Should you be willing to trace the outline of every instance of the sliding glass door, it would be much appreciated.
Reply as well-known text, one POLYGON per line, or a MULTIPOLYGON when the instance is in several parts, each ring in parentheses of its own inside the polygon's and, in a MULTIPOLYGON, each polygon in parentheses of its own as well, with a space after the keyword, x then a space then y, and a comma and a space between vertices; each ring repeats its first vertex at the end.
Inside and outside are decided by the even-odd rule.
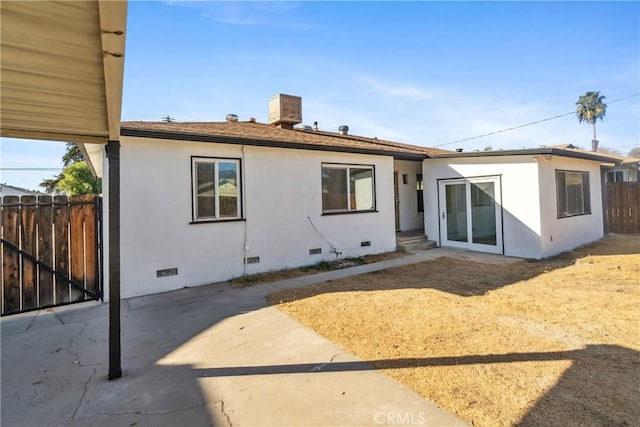
POLYGON ((442 246, 450 246, 485 252, 502 253, 502 233, 500 199, 500 177, 495 177, 484 178, 460 179, 443 181, 439 182, 439 195, 441 242, 442 246))

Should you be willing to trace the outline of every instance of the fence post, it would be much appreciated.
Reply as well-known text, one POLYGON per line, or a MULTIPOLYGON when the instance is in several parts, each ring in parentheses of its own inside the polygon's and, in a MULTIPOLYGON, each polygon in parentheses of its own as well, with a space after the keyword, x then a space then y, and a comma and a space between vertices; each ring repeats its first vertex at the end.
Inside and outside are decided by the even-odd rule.
POLYGON ((120 141, 110 140, 105 148, 108 161, 108 187, 109 201, 108 206, 109 228, 109 240, 108 244, 109 252, 109 371, 108 375, 109 381, 122 377, 121 358, 121 330, 120 307, 120 168, 119 157, 120 141))

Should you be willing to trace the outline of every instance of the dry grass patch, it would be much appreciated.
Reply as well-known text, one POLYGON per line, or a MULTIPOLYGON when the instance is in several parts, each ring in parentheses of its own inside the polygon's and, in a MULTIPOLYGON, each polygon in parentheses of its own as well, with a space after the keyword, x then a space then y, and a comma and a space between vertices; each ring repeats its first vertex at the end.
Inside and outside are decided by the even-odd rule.
POLYGON ((506 265, 490 265, 446 258, 277 293, 268 297, 280 309, 369 362, 374 366, 471 424, 485 426, 528 425, 636 425, 640 415, 640 243, 639 236, 619 235, 550 260, 518 262, 506 265))
POLYGON ((267 283, 291 279, 321 272, 334 270, 339 268, 372 263, 403 257, 410 254, 402 251, 397 251, 363 256, 355 258, 348 258, 337 261, 323 261, 316 264, 298 268, 273 271, 238 277, 230 281, 232 288, 242 288, 256 285, 262 283, 267 283))

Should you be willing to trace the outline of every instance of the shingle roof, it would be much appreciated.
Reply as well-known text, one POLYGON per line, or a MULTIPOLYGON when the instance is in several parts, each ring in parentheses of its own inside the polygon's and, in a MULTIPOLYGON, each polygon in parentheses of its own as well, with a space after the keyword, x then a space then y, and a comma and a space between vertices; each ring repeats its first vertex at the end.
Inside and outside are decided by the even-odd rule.
POLYGON ((273 146, 279 147, 324 150, 349 151, 354 152, 391 155, 400 158, 422 158, 437 154, 443 154, 449 151, 353 135, 342 135, 337 133, 299 129, 283 129, 270 125, 252 122, 122 122, 121 129, 121 134, 125 136, 139 136, 144 137, 215 142, 273 146))

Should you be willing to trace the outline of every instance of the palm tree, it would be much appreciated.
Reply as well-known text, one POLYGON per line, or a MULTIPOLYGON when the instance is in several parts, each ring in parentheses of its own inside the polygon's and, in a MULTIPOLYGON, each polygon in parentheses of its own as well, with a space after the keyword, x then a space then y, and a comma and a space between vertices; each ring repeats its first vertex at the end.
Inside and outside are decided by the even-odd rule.
POLYGON ((584 95, 579 97, 578 101, 576 102, 577 108, 576 113, 580 123, 585 122, 592 124, 593 128, 592 151, 597 151, 598 143, 596 136, 596 123, 597 119, 603 120, 606 113, 607 106, 604 102, 606 96, 600 95, 599 90, 594 92, 588 92, 584 95))

